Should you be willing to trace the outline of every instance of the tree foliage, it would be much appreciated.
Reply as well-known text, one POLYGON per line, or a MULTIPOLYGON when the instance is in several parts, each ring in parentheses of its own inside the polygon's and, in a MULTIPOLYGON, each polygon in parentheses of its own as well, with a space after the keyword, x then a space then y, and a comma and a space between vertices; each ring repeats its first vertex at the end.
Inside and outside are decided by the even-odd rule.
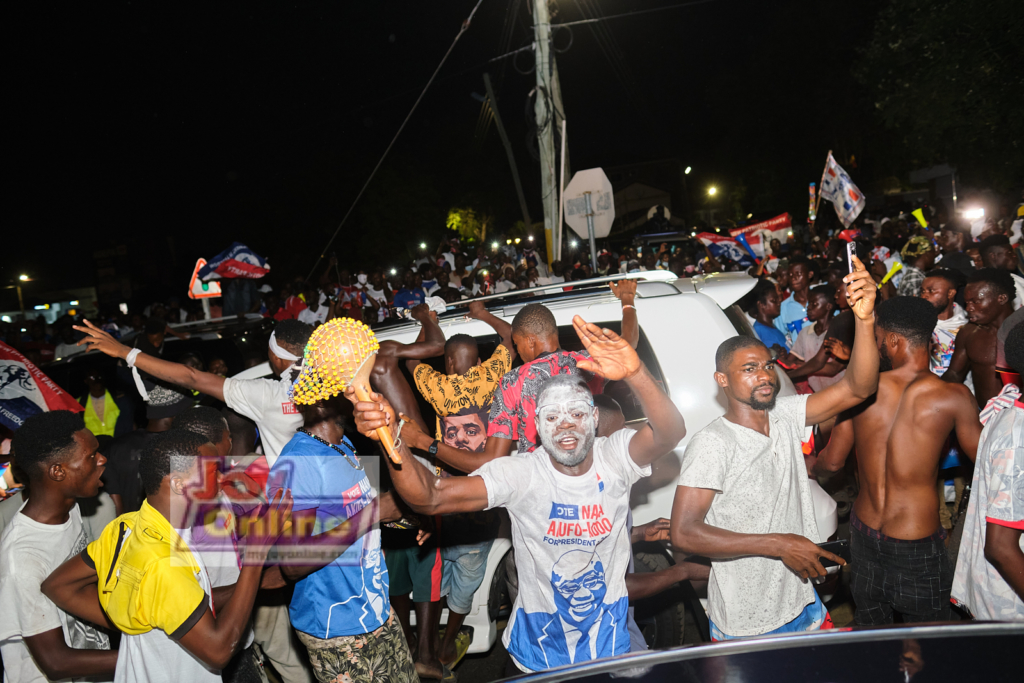
POLYGON ((957 165, 964 180, 976 184, 989 183, 1001 190, 1013 188, 1024 176, 1024 44, 1020 39, 1024 28, 1024 8, 1019 0, 895 0, 880 12, 871 39, 863 50, 853 73, 867 87, 876 112, 884 124, 895 132, 915 163, 921 166, 945 162, 957 165))

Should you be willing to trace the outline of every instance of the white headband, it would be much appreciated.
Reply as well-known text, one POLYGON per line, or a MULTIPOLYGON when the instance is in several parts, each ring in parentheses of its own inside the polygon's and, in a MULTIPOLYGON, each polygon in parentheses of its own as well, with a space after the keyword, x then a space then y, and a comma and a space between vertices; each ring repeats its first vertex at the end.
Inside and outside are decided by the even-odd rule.
POLYGON ((294 362, 301 360, 301 356, 297 356, 287 351, 278 344, 276 340, 276 331, 271 334, 268 345, 271 352, 275 355, 283 360, 294 362))

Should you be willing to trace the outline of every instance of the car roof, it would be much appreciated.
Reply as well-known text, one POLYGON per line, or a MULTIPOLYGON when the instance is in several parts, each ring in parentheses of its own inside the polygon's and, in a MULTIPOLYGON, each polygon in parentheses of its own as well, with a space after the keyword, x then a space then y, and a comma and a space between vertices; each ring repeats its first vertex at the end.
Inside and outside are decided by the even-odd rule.
MULTIPOLYGON (((446 312, 438 314, 438 321, 444 328, 465 319, 472 301, 482 301, 491 313, 507 319, 513 317, 524 306, 534 303, 541 303, 554 311, 565 308, 581 308, 603 303, 610 303, 616 300, 609 287, 609 283, 626 279, 637 279, 637 299, 649 299, 671 296, 702 294, 711 298, 721 308, 726 308, 752 289, 757 280, 745 273, 725 273, 689 278, 680 278, 670 271, 656 270, 636 273, 610 275, 579 281, 560 283, 464 300, 447 305, 446 312)), ((380 339, 396 339, 419 329, 419 323, 413 320, 403 320, 375 328, 374 332, 380 339)))

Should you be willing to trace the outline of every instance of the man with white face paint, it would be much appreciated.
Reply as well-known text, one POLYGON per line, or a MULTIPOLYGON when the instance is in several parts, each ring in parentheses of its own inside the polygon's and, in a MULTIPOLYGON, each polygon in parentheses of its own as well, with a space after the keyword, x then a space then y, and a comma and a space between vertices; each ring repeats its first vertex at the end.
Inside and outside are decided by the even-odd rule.
MULTIPOLYGON (((466 512, 503 507, 509 512, 518 567, 519 591, 503 640, 514 666, 507 675, 544 669, 628 653, 626 568, 630 557, 630 538, 626 523, 630 486, 651 473, 650 464, 674 448, 685 434, 684 420, 668 396, 660 389, 627 341, 576 316, 573 324, 590 357, 577 363, 579 368, 609 380, 624 380, 649 420, 640 430, 621 429, 607 437, 597 437, 598 412, 589 389, 578 375, 555 375, 538 391, 535 425, 541 446, 516 458, 496 458, 466 477, 439 478, 416 461, 403 443, 403 464, 398 468, 386 457, 396 490, 415 511, 425 514, 466 512)), ((358 431, 374 439, 376 427, 388 427, 394 434, 398 422, 387 399, 375 393, 369 402, 360 402, 349 392, 358 431)))

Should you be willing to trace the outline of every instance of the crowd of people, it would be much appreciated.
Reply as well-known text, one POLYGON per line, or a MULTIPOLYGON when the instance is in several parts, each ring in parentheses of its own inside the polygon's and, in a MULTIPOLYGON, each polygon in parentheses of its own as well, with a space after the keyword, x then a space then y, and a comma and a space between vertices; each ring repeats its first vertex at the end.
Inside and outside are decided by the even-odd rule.
MULTIPOLYGON (((1024 447, 1022 266, 1011 226, 990 222, 975 239, 968 227, 895 218, 811 238, 770 243, 766 256, 749 269, 703 250, 602 251, 596 263, 546 264, 529 242, 466 254, 454 237, 408 270, 344 271, 332 260, 315 284, 298 280, 263 293, 255 282, 237 286, 230 313, 260 312, 276 321, 266 352, 274 379, 234 380, 212 362, 170 362, 161 355, 163 337, 190 314, 155 305, 136 320, 68 321, 68 344, 101 351, 123 364, 125 391, 90 373, 81 414, 55 410, 30 417, 14 434, 4 488, 28 491, 0 538, 0 593, 11 616, 0 630, 6 680, 265 680, 265 663, 285 682, 452 680, 470 639, 464 628, 504 509, 510 521, 513 551, 505 562, 513 607, 504 635, 508 676, 647 649, 630 606, 681 581, 707 581, 711 637, 718 640, 831 628, 831 615, 815 588, 829 564, 849 565, 857 625, 976 619, 1024 621, 1024 447), (582 351, 563 350, 554 316, 542 303, 526 303, 509 323, 487 310, 486 301, 469 301, 468 315, 492 328, 499 342, 489 355, 467 334, 444 335, 431 297, 446 303, 540 285, 656 269, 683 274, 746 269, 758 281, 740 303, 752 332, 725 340, 709 369, 726 400, 726 413, 692 435, 683 453, 671 518, 634 527, 629 510, 629 490, 685 439, 686 418, 640 360, 636 279, 609 284, 622 309, 621 334, 573 318, 582 351), (822 548, 809 487, 847 471, 860 488, 850 514, 850 554, 822 548), (344 340, 362 322, 377 325, 397 316, 417 322, 421 332, 414 342, 380 341, 365 395, 338 379, 351 367, 344 340), (672 544, 678 561, 662 572, 634 573, 631 544, 638 539, 672 544), (646 420, 627 426, 620 406, 605 389, 613 382, 626 386, 646 420), (384 435, 390 436, 378 481, 364 452, 384 435), (132 374, 147 397, 144 421, 131 415, 132 374), (83 509, 110 498, 106 524, 83 509), (797 391, 782 397, 784 372, 797 391), (125 326, 144 332, 124 344, 125 326)), ((46 343, 35 326, 18 344, 46 343)))

